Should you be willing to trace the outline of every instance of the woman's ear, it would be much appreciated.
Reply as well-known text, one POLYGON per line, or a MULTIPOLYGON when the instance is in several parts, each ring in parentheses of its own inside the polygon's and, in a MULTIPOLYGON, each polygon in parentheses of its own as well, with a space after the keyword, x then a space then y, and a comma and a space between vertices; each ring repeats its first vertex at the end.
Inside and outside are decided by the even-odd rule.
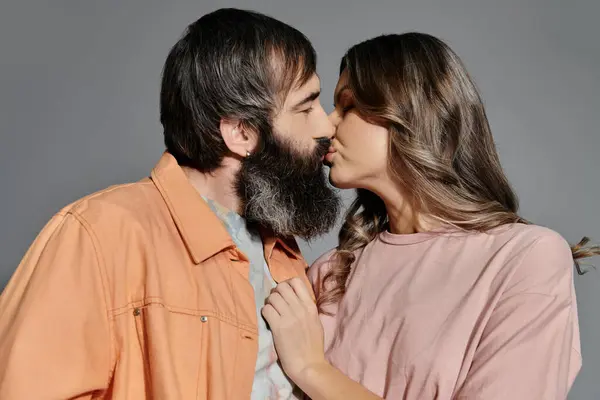
POLYGON ((243 158, 244 158, 251 154, 256 146, 257 142, 257 134, 239 121, 233 120, 222 119, 220 123, 220 131, 226 145, 231 152, 243 158))

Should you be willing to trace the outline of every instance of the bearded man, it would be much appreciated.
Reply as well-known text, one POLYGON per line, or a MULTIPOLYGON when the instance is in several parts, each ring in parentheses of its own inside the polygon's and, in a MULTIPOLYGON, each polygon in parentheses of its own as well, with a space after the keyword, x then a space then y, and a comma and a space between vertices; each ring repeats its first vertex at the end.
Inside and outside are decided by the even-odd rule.
POLYGON ((74 202, 54 216, 32 244, 0 299, 0 399, 142 399, 238 399, 293 398, 294 388, 277 363, 272 336, 259 312, 275 283, 295 277, 305 278, 305 264, 293 236, 309 239, 328 231, 335 222, 340 203, 322 170, 322 158, 327 152, 334 129, 319 101, 320 88, 314 48, 303 34, 284 23, 258 13, 233 9, 221 9, 204 16, 192 24, 171 50, 164 66, 160 103, 166 150, 148 178, 135 183, 112 187, 74 202))

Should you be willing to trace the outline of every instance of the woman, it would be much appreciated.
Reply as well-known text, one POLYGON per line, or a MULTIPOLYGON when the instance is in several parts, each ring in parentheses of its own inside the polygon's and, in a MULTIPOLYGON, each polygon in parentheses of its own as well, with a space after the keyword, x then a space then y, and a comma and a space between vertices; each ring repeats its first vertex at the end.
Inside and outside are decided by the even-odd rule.
POLYGON ((573 261, 600 253, 599 247, 584 248, 587 238, 572 249, 556 232, 530 224, 517 214, 517 200, 501 168, 481 98, 457 55, 441 41, 426 34, 385 35, 356 45, 343 58, 332 119, 338 129, 327 158, 330 165, 330 179, 338 188, 358 188, 357 198, 348 213, 336 250, 321 257, 309 270, 317 298, 317 306, 299 281, 280 283, 262 311, 271 326, 284 370, 308 396, 315 399, 564 399, 581 365, 577 312, 572 276, 573 261))

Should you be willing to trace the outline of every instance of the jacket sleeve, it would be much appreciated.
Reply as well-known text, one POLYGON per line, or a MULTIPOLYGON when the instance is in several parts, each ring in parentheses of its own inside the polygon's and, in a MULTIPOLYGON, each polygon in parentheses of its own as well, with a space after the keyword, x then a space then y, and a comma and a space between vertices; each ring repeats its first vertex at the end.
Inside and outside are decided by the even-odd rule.
POLYGON ((0 399, 89 399, 101 394, 107 389, 111 373, 111 324, 109 318, 104 275, 95 238, 84 221, 73 213, 60 213, 51 220, 38 236, 27 252, 0 298, 0 399))

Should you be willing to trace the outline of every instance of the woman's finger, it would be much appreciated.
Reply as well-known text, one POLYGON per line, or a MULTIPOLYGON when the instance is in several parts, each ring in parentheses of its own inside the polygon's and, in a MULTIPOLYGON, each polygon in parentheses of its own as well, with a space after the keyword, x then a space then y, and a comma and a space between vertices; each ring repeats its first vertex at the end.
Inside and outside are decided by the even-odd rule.
POLYGON ((262 315, 270 326, 271 326, 277 322, 277 321, 281 316, 273 306, 269 304, 266 304, 262 309, 261 311, 262 315))
POLYGON ((303 304, 307 305, 314 306, 315 302, 305 283, 299 278, 293 278, 287 281, 289 285, 294 291, 297 297, 303 304))
POLYGON ((275 289, 274 293, 277 293, 293 308, 297 307, 301 305, 301 301, 298 297, 294 289, 290 286, 289 281, 284 281, 277 285, 275 289))
POLYGON ((277 291, 267 297, 266 301, 266 305, 271 305, 276 311, 280 315, 284 315, 289 310, 290 306, 286 301, 277 291))

